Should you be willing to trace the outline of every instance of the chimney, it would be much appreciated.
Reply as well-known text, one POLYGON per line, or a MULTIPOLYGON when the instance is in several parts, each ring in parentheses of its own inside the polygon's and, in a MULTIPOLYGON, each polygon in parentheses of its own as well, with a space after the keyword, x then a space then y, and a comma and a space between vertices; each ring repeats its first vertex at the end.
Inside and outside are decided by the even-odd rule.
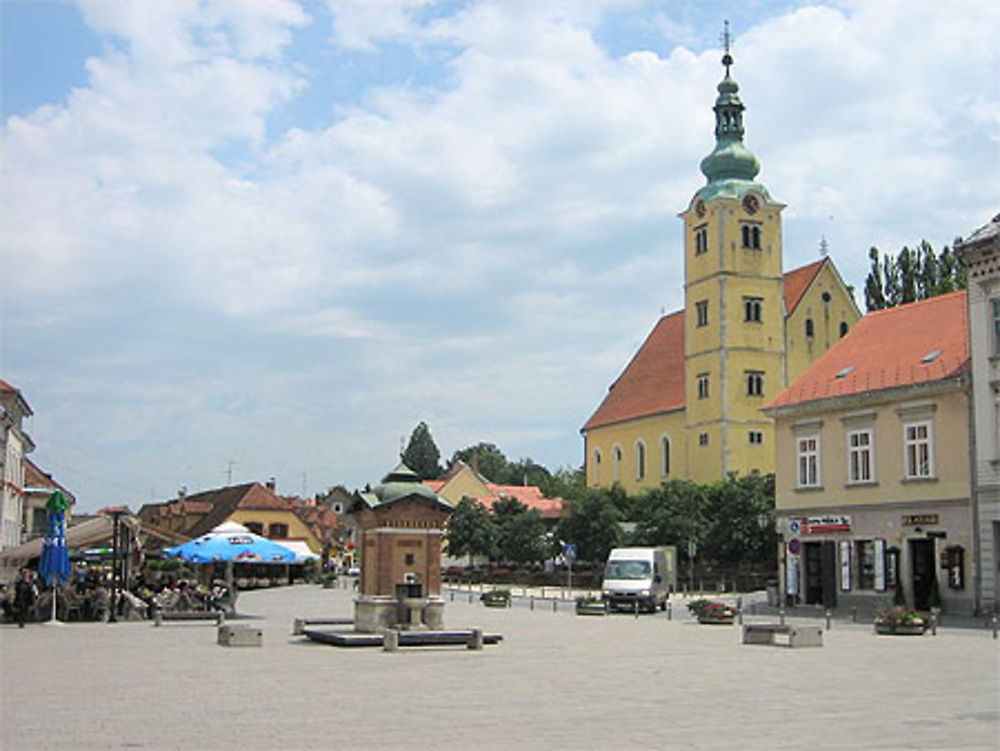
POLYGON ((187 486, 181 486, 177 492, 177 497, 179 501, 183 502, 185 500, 187 493, 187 486))
POLYGON ((266 483, 267 489, 273 493, 277 492, 276 491, 276 478, 273 476, 268 479, 266 483))

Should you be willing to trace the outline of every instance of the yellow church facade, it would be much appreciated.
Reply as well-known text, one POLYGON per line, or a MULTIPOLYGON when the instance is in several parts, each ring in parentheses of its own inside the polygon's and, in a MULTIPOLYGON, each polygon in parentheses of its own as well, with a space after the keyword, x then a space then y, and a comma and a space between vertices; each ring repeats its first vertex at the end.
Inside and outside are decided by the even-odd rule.
POLYGON ((754 180, 760 168, 757 159, 743 144, 743 106, 728 68, 733 62, 728 53, 722 60, 727 69, 716 102, 716 147, 700 166, 708 181, 680 215, 684 225, 684 310, 662 316, 583 428, 586 478, 590 487, 608 487, 617 483, 631 494, 675 478, 707 483, 732 473, 773 472, 775 464, 774 424, 761 409, 854 325, 861 315, 851 294, 828 256, 787 273, 782 270, 782 204, 772 199, 764 186, 754 180))

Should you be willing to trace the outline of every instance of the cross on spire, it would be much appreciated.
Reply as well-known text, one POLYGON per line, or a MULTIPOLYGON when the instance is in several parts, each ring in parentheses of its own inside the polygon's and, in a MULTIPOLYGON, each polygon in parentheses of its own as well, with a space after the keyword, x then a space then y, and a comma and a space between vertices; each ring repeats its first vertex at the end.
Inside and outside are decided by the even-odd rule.
POLYGON ((724 55, 722 59, 722 63, 726 69, 726 77, 730 77, 730 66, 734 63, 730 53, 731 47, 731 37, 728 20, 724 20, 724 28, 720 38, 724 47, 724 55))

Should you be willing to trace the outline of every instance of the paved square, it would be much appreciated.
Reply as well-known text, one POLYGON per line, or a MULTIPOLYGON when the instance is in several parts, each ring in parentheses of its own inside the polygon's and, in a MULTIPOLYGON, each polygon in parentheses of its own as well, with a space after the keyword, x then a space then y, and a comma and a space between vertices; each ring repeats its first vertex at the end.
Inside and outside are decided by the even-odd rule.
POLYGON ((369 748, 529 749, 798 748, 821 749, 997 749, 1000 745, 1000 649, 987 630, 941 629, 936 637, 875 637, 870 626, 835 623, 822 648, 790 649, 741 645, 738 627, 700 626, 684 617, 646 616, 581 617, 545 608, 487 609, 461 595, 445 609, 445 627, 480 627, 505 634, 503 644, 477 652, 453 648, 403 650, 389 654, 377 649, 340 649, 314 644, 290 635, 292 618, 351 614, 351 592, 304 585, 243 594, 239 605, 264 631, 262 648, 218 647, 214 625, 193 623, 142 623, 6 626, 0 627, 0 747, 5 751, 48 749, 191 749, 218 750, 369 748))

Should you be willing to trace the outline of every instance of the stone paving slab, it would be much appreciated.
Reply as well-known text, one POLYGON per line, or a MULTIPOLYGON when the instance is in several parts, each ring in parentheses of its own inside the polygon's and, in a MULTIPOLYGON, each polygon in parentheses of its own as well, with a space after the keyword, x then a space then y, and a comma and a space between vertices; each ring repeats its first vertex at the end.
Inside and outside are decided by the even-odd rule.
POLYGON ((941 629, 935 637, 878 637, 869 626, 835 623, 820 649, 793 649, 742 645, 738 626, 701 626, 684 617, 646 616, 577 617, 566 611, 486 608, 457 599, 445 609, 446 628, 480 628, 505 635, 501 645, 482 651, 422 647, 388 654, 379 650, 341 650, 289 635, 294 617, 350 616, 352 592, 303 585, 241 594, 240 606, 264 632, 262 648, 236 650, 219 647, 212 624, 180 623, 158 629, 147 623, 0 626, 0 747, 5 751, 45 749, 281 750, 345 748, 558 749, 758 749, 997 749, 1000 741, 1000 649, 987 630, 941 629))

